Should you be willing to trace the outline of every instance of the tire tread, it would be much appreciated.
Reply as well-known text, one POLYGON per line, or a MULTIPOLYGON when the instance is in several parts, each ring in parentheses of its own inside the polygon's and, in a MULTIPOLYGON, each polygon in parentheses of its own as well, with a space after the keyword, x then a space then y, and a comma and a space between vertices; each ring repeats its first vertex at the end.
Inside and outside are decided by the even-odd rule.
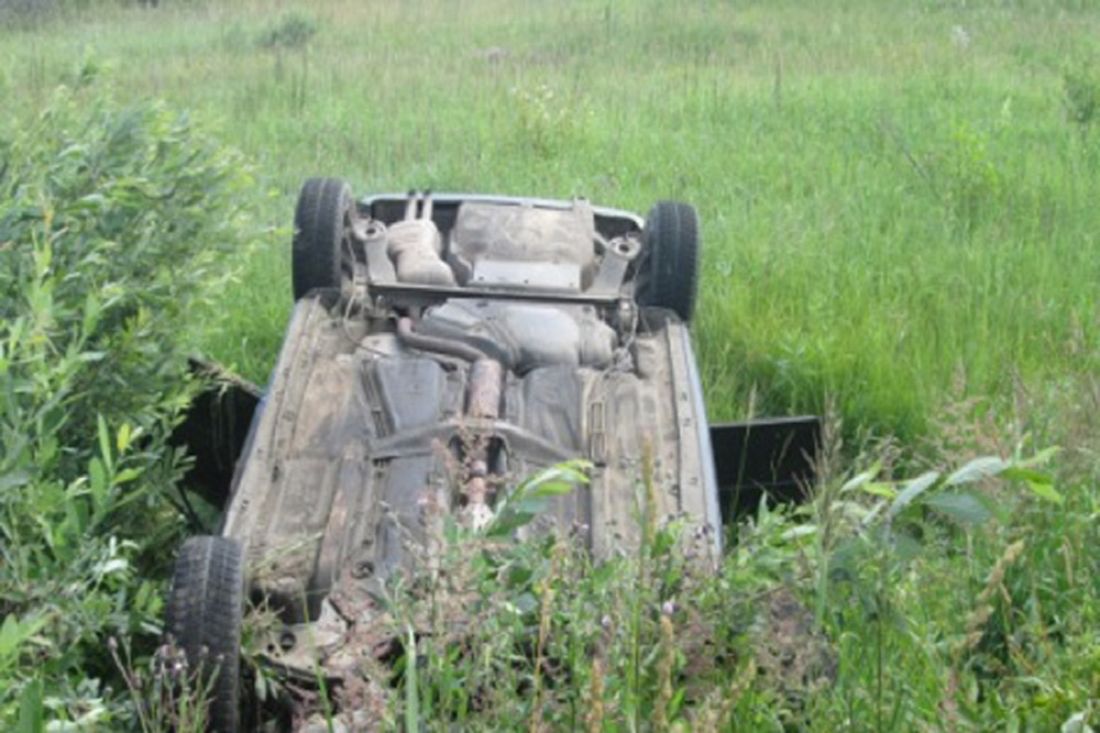
POLYGON ((239 728, 239 652, 243 606, 243 561, 240 545, 232 540, 220 537, 191 537, 183 544, 176 562, 166 614, 166 630, 187 657, 190 669, 201 668, 203 674, 202 685, 210 684, 210 703, 207 729, 219 733, 235 733, 239 728), (209 674, 215 675, 211 683, 209 674))
POLYGON ((339 287, 341 278, 341 248, 343 241, 344 214, 351 201, 350 189, 344 181, 334 178, 309 178, 302 186, 296 207, 292 245, 292 270, 293 292, 296 301, 314 289, 339 287))
POLYGON ((646 219, 645 237, 649 267, 646 274, 648 281, 640 299, 645 304, 668 308, 676 312, 684 322, 690 322, 694 314, 700 269, 700 245, 698 219, 695 209, 687 204, 671 201, 659 201, 651 209, 646 219))

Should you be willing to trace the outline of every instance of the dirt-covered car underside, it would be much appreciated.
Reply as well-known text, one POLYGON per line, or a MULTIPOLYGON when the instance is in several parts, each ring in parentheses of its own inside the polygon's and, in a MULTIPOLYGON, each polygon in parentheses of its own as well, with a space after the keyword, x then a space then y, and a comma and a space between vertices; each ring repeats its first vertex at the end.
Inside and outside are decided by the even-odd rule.
POLYGON ((360 667, 376 608, 370 598, 394 575, 413 568, 429 544, 426 506, 475 529, 490 520, 497 500, 521 479, 545 467, 581 457, 591 465, 587 482, 557 498, 527 531, 568 530, 598 558, 636 542, 634 514, 643 461, 652 466, 661 514, 684 518, 705 553, 716 560, 721 550, 720 475, 734 470, 715 461, 689 329, 699 269, 699 233, 695 210, 683 203, 659 202, 645 219, 585 202, 417 193, 354 200, 347 185, 337 179, 309 179, 299 197, 292 250, 294 311, 277 364, 236 465, 220 536, 190 539, 181 550, 168 609, 167 629, 190 655, 201 646, 224 658, 213 681, 212 728, 221 732, 239 729, 237 652, 244 598, 260 599, 277 612, 283 627, 265 651, 271 662, 307 681, 321 675, 337 683, 360 667))

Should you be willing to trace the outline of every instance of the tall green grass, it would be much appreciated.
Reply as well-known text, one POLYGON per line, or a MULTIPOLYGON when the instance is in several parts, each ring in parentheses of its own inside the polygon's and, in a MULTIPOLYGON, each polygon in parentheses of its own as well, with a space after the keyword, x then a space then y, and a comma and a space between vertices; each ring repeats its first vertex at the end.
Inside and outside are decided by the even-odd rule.
MULTIPOLYGON (((641 553, 599 566, 551 541, 471 548, 467 536, 450 549, 450 577, 471 580, 427 598, 396 594, 393 618, 401 639, 432 602, 464 618, 473 597, 484 656, 457 653, 471 637, 438 635, 416 640, 414 674, 399 674, 383 703, 390 721, 544 727, 776 730, 1053 730, 1073 720, 1096 722, 1100 519, 1100 328, 1098 306, 1100 206, 1100 8, 1074 0, 998 2, 733 2, 424 0, 402 3, 169 3, 153 8, 57 1, 55 12, 0 29, 0 101, 10 129, 28 132, 59 85, 111 84, 118 99, 160 97, 186 109, 255 162, 254 186, 231 194, 268 228, 261 246, 219 261, 245 275, 187 313, 208 352, 262 381, 275 357, 290 304, 287 249, 294 195, 308 174, 342 175, 364 192, 415 186, 589 198, 643 212, 657 198, 682 197, 700 207, 706 236, 705 269, 696 333, 712 417, 837 407, 850 443, 824 471, 813 502, 795 512, 763 512, 738 527, 719 579, 696 577, 673 550, 672 529, 653 526, 641 553), (1042 446, 1060 445, 1052 483, 1023 469, 1003 481, 939 482, 890 517, 898 491, 921 484, 893 483, 900 445, 882 434, 900 435, 920 460, 942 471, 984 454, 1002 455, 1015 466, 1042 446), (782 679, 787 648, 773 643, 766 599, 778 592, 814 609, 809 636, 825 643, 838 664, 825 687, 795 690, 782 679), (853 478, 854 467, 875 466, 881 479, 853 478)), ((0 600, 0 671, 12 678, 2 711, 26 731, 42 730, 41 709, 64 721, 86 713, 84 700, 104 700, 120 728, 133 712, 111 680, 104 636, 132 633, 141 648, 155 638, 156 594, 144 568, 92 593, 55 594, 99 577, 39 539, 23 541, 0 600), (46 639, 35 608, 58 596, 66 605, 46 639)), ((50 463, 29 461, 41 494, 17 493, 25 474, 1 472, 6 526, 68 538, 62 549, 81 555, 115 547, 103 532, 81 543, 82 471, 118 437, 130 411, 109 413, 102 430, 87 405, 111 406, 111 391, 97 389, 66 418, 86 427, 66 441, 67 483, 49 482, 50 463), (80 496, 61 502, 60 486, 80 496)), ((177 516, 160 504, 142 541, 152 544, 181 530, 177 516)), ((45 159, 26 178, 47 191, 60 180, 45 159)), ((161 359, 180 346, 165 321, 149 321, 158 328, 161 359)), ((83 177, 89 168, 68 164, 96 148, 86 145, 55 165, 83 177)), ((2 204, 10 207, 37 190, 12 184, 2 204)), ((80 278, 47 268, 43 280, 68 287, 80 278)), ((142 475, 151 497, 173 476, 142 475)), ((33 241, 21 233, 0 244, 0 255, 33 241)), ((225 210, 225 193, 211 191, 206 213, 225 210)), ((104 496, 121 501, 132 494, 116 480, 104 496)), ((142 243, 177 249, 142 230, 142 243)), ((103 512, 119 523, 139 509, 103 512)), ((148 360, 127 361, 137 380, 148 360)), ((96 246, 126 244, 125 231, 96 246)), ((429 618, 453 635, 444 615, 429 618)))
POLYGON ((3 95, 29 111, 58 83, 77 79, 82 64, 95 63, 126 94, 161 96, 192 109, 260 163, 255 205, 273 228, 267 248, 250 258, 243 280, 226 291, 211 319, 207 349, 262 381, 275 355, 288 309, 287 228, 298 183, 313 173, 344 176, 361 192, 426 188, 578 196, 643 211, 658 197, 680 197, 700 207, 707 242, 697 336, 711 413, 721 419, 755 411, 820 410, 829 396, 851 423, 911 436, 926 428, 930 409, 950 394, 1008 396, 1017 377, 1028 383, 1095 365, 1098 319, 1095 290, 1100 278, 1100 141, 1079 113, 1098 89, 1084 85, 1084 105, 1071 106, 1073 73, 1100 69, 1100 10, 1075 2, 962 3, 940 2, 735 3, 426 1, 396 4, 167 4, 159 9, 116 8, 0 37, 3 95))

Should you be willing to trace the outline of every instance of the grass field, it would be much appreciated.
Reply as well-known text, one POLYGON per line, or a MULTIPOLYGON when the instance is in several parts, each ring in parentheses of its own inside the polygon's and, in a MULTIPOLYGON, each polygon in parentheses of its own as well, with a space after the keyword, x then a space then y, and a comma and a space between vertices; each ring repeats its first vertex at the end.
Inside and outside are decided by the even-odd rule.
MULTIPOLYGON (((1004 510, 993 528, 954 530, 933 522, 919 525, 930 549, 914 564, 868 563, 848 590, 829 590, 828 538, 776 555, 813 577, 811 596, 836 598, 844 608, 823 624, 841 655, 837 687, 806 704, 819 730, 1052 730, 1076 712, 1096 724, 1100 700, 1098 523, 1100 519, 1100 81, 1100 7, 1086 0, 734 2, 452 0, 196 3, 163 1, 160 8, 105 6, 0 31, 0 102, 6 116, 29 121, 62 84, 79 85, 94 75, 121 100, 158 98, 189 113, 252 162, 254 187, 243 204, 268 231, 258 246, 228 264, 243 272, 198 318, 205 324, 198 347, 262 383, 274 361, 290 307, 289 226, 299 184, 311 175, 343 176, 361 193, 422 188, 587 198, 643 213, 658 198, 683 199, 699 207, 705 240, 702 292, 695 333, 712 418, 834 410, 849 445, 831 480, 877 460, 887 475, 900 448, 904 465, 956 465, 984 452, 1019 458, 1056 443, 1064 450, 1052 472, 1064 502, 1046 502, 1000 485, 987 493, 1004 510)), ((834 492, 798 521, 827 534, 834 492)), ((748 534, 745 547, 769 556, 787 524, 774 535, 748 534)), ((747 701, 740 729, 774 728, 747 701)))
POLYGON ((248 259, 245 279, 225 294, 206 348, 261 381, 272 363, 288 310, 287 229, 297 188, 309 174, 345 176, 361 192, 425 187, 588 198, 644 212, 656 198, 681 198, 700 207, 706 239, 703 293, 697 335, 712 412, 719 418, 743 413, 753 393, 757 411, 820 410, 828 395, 850 422, 912 437, 945 396, 1008 395, 1017 376, 1030 384, 1081 368, 1096 368, 1100 269, 1100 144, 1089 129, 1099 101, 1100 15, 1086 3, 504 2, 166 4, 157 10, 109 10, 39 32, 7 34, 0 44, 2 90, 11 112, 30 109, 87 65, 101 67, 121 98, 159 96, 192 111, 256 161, 256 212, 280 231, 248 259), (1066 87, 1076 79, 1085 89, 1070 103, 1066 87))

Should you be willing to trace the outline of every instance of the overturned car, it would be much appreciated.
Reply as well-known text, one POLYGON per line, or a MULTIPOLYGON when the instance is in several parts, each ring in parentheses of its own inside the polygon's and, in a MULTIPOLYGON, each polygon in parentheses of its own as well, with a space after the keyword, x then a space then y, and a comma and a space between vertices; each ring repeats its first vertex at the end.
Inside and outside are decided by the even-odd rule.
POLYGON ((532 529, 567 529, 598 558, 636 540, 633 514, 644 456, 652 470, 662 514, 684 517, 711 558, 721 553, 722 505, 735 505, 726 488, 793 486, 813 446, 815 421, 709 426, 688 328, 695 309, 700 247, 697 213, 685 203, 658 202, 645 218, 583 201, 420 193, 354 198, 345 182, 323 178, 307 180, 298 198, 292 247, 293 289, 296 304, 272 379, 255 410, 228 485, 228 500, 219 536, 191 538, 180 551, 168 605, 166 629, 190 657, 204 649, 220 660, 211 684, 213 730, 239 730, 239 632, 246 599, 264 600, 284 627, 265 648, 270 662, 306 681, 321 676, 338 684, 370 650, 357 642, 371 622, 373 592, 422 556, 409 548, 428 542, 422 512, 429 505, 476 529, 490 520, 497 501, 521 478, 564 461, 583 457, 591 467, 587 482, 554 500, 532 529))

